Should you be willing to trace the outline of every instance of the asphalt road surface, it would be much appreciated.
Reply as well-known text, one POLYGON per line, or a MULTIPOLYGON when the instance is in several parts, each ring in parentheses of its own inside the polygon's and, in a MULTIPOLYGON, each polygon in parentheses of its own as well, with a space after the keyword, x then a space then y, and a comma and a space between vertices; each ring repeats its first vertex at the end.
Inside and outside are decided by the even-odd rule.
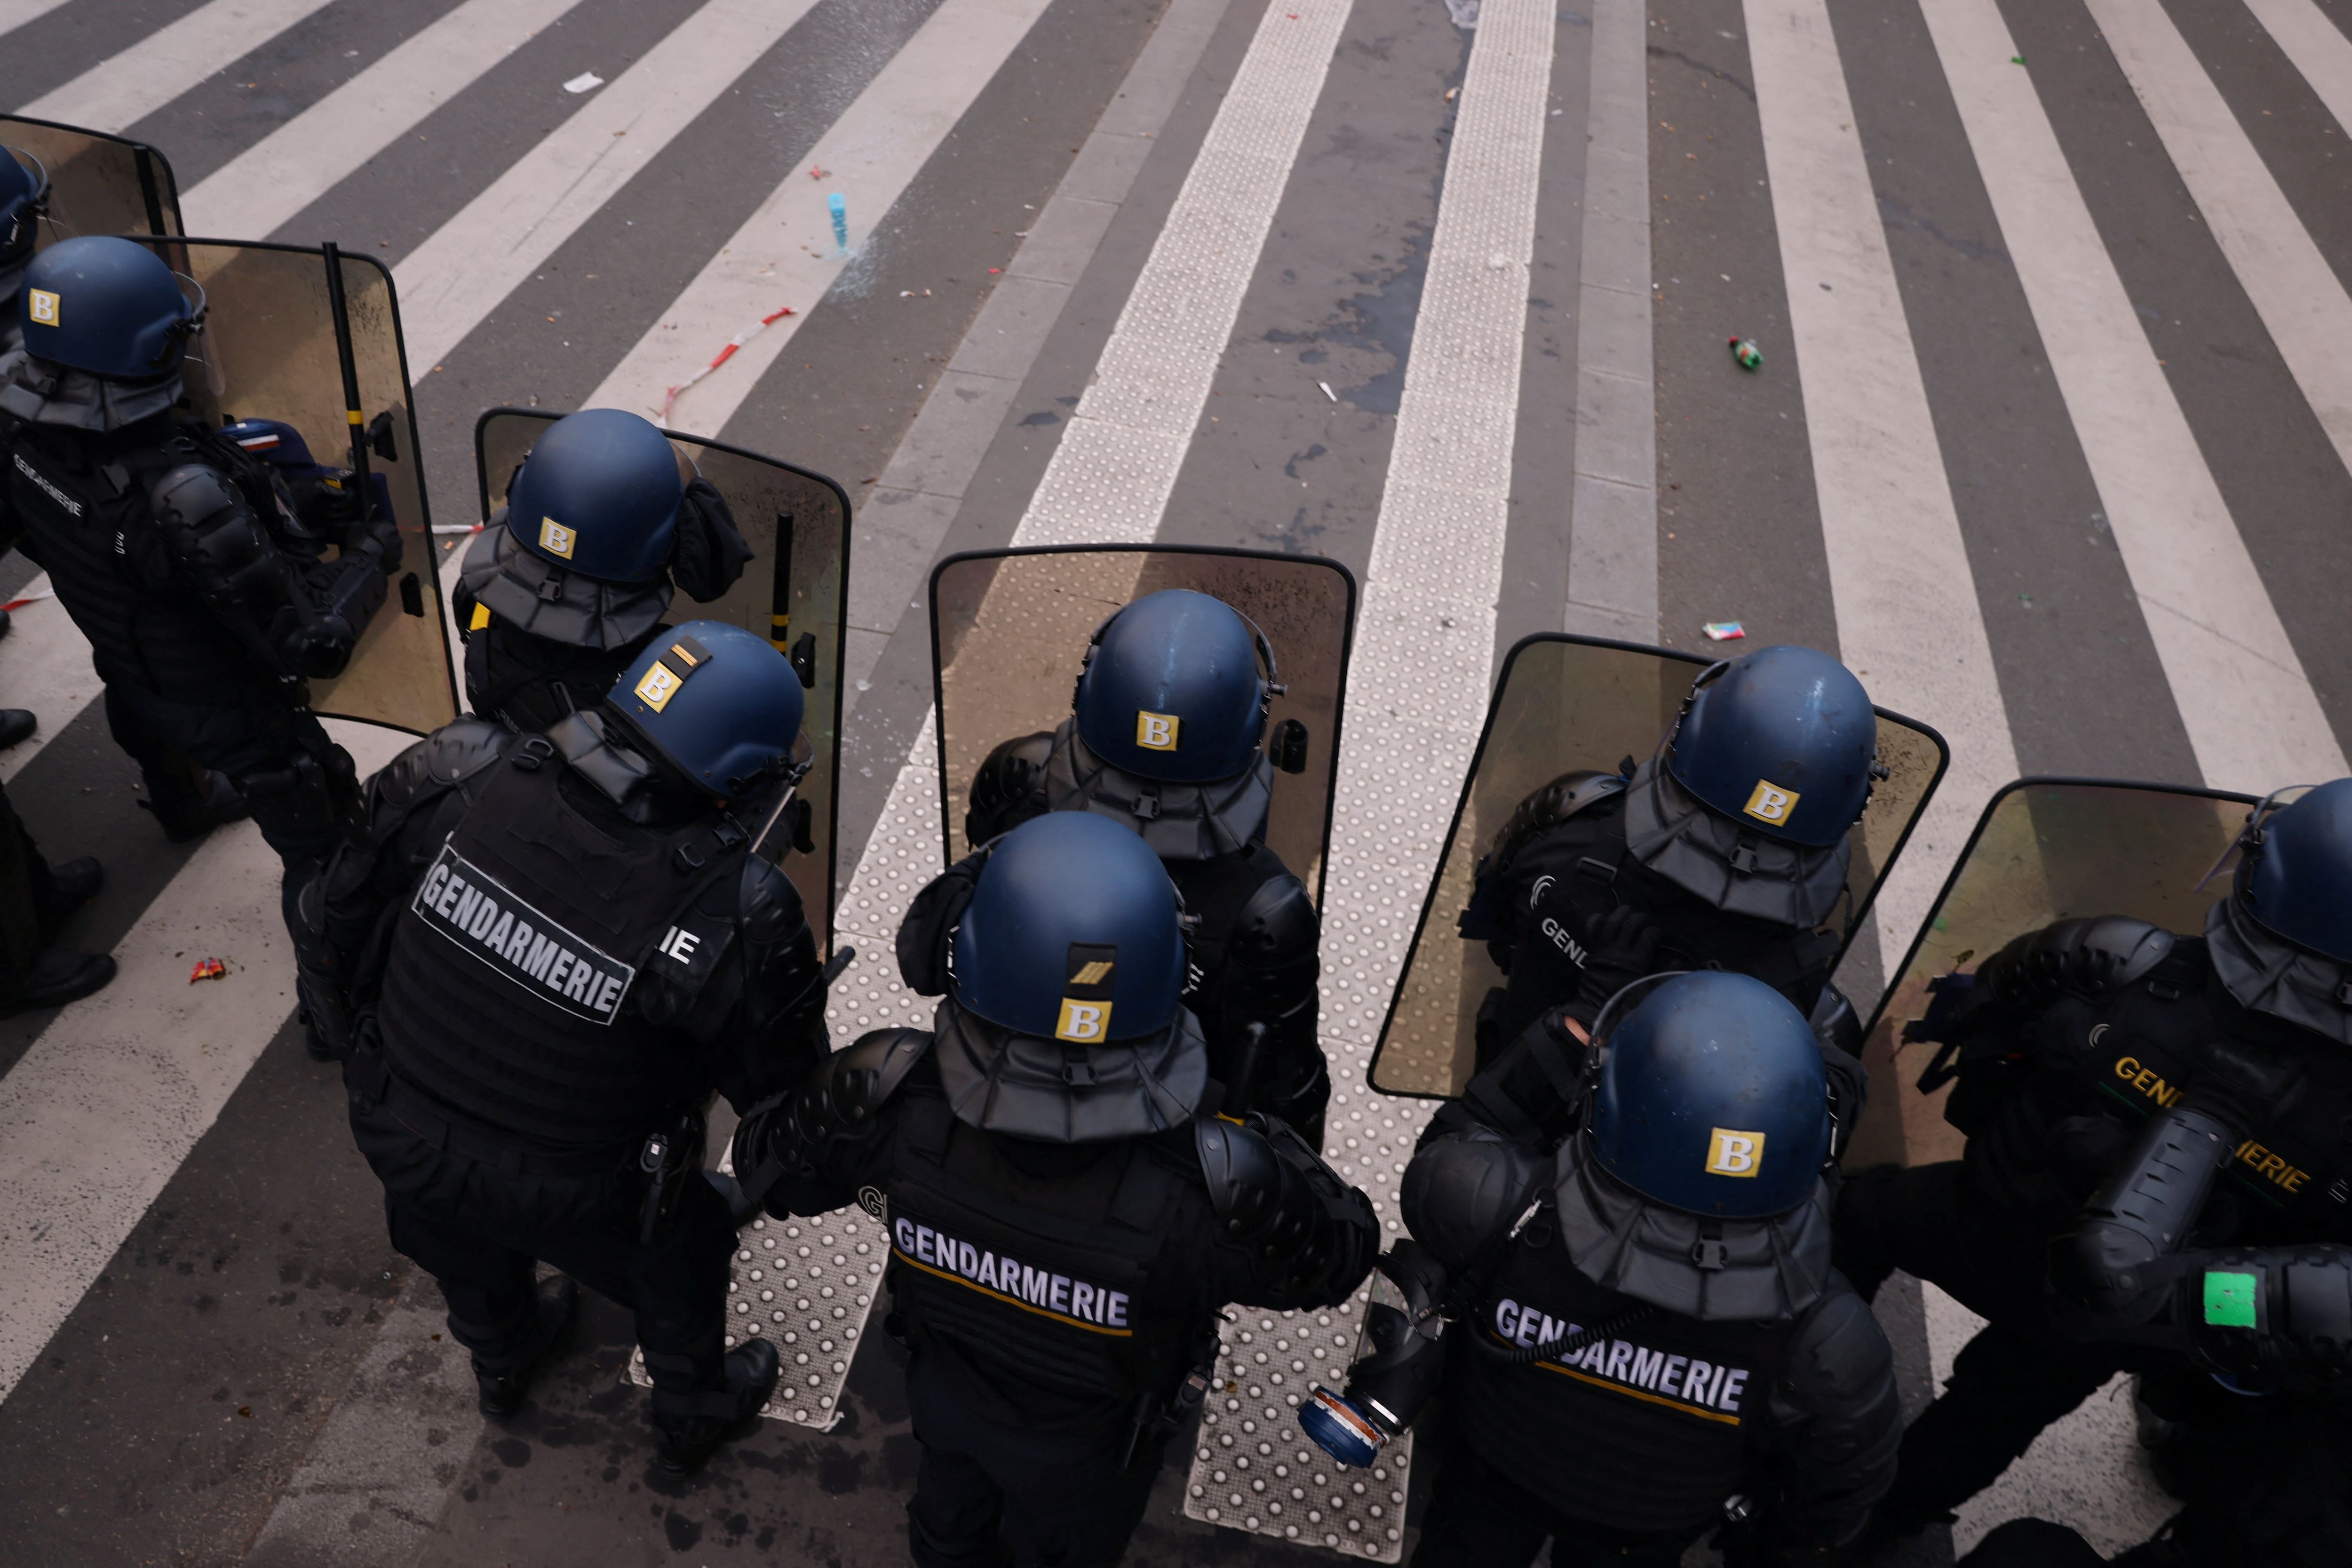
MULTIPOLYGON (((472 426, 484 407, 620 405, 835 475, 858 508, 850 585, 837 934, 864 952, 835 990, 835 1043, 910 1011, 887 968, 895 914, 938 862, 926 574, 943 553, 1015 543, 1166 541, 1334 557, 1362 584, 1325 922, 1334 1154, 1386 1204, 1421 1110, 1370 1092, 1361 1070, 1503 650, 1528 633, 1566 629, 1706 652, 1706 622, 1839 652, 1883 703, 1941 729, 1954 766, 1847 969, 1859 997, 1909 937, 1990 792, 2028 773, 2148 779, 2255 792, 2344 774, 2352 677, 2341 631, 2352 539, 2352 0, 0 0, 0 106, 139 137, 172 159, 192 234, 339 244, 382 258, 397 280, 436 521, 478 521, 472 426), (720 369, 670 391, 782 306, 720 369), (823 204, 845 197, 845 252, 823 204)), ((124 963, 101 997, 0 1025, 0 1560, 13 1564, 898 1563, 916 1452, 887 1339, 848 1314, 806 1371, 821 1419, 771 1423, 684 1486, 656 1481, 623 1315, 592 1302, 576 1349, 508 1426, 485 1427, 430 1289, 384 1241, 377 1190, 343 1131, 341 1083, 301 1053, 270 861, 247 826, 167 847, 106 733, 82 646, 52 601, 32 602, 0 648, 0 701, 37 708, 42 732, 0 760, 14 802, 53 858, 101 854, 110 882, 68 937, 124 963), (191 991, 189 959, 219 955, 232 974, 191 991)), ((2119 1387, 2093 1401, 1943 1532, 1887 1559, 1933 1563, 2021 1511, 2068 1520, 2115 1551, 2162 1520, 2119 1387)), ((1175 1450, 1131 1562, 1307 1563, 1322 1530, 1240 1500, 1210 1434, 1175 1450)), ((1880 1300, 1916 1407, 1971 1327, 1941 1294, 1899 1279, 1880 1300)), ((1345 1541, 1358 1557, 1410 1550, 1410 1511, 1345 1541)), ((367 767, 403 739, 347 731, 367 767)), ((8 557, 0 588, 38 591, 32 567, 8 557)))

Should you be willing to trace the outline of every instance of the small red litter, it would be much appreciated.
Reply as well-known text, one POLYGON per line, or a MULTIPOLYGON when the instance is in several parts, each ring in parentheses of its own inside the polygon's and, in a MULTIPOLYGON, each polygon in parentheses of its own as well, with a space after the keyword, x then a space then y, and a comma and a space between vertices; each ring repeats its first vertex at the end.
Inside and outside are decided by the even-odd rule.
POLYGON ((663 422, 667 421, 677 400, 682 394, 724 364, 751 338, 777 321, 795 313, 791 307, 782 307, 761 319, 759 322, 732 337, 708 364, 683 382, 667 389, 659 412, 663 422))
POLYGON ((197 962, 192 969, 190 979, 191 984, 202 981, 225 977, 226 971, 225 963, 217 958, 208 958, 197 962))

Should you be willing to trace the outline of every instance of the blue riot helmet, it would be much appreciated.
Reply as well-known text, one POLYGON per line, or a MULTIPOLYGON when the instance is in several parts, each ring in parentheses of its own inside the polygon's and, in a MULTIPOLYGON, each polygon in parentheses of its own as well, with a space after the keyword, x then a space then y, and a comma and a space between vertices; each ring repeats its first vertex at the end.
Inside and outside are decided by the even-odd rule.
POLYGON ((803 717, 804 691, 785 657, 767 640, 731 624, 704 620, 691 622, 655 637, 616 681, 604 706, 625 720, 628 730, 699 788, 734 799, 751 795, 771 779, 788 776, 803 717))
POLYGON ((47 176, 29 153, 0 146, 0 268, 9 268, 23 262, 33 252, 49 187, 47 176), (26 168, 26 160, 31 160, 34 167, 26 168))
POLYGON ((1598 1036, 1600 1063, 1585 1133, 1594 1163, 1646 1201, 1704 1216, 1754 1218, 1782 1214, 1808 1201, 1830 1154, 1832 1132, 1826 1077, 1818 1043, 1804 1016, 1776 990, 1753 977, 1703 970, 1664 978, 1598 1036))
POLYGON ((194 303, 183 291, 183 281, 152 248, 118 237, 85 237, 64 240, 36 256, 26 268, 17 303, 26 350, 36 358, 111 380, 149 381, 178 370, 187 341, 200 330, 205 312, 202 290, 188 281, 194 303))
POLYGON ((1132 832, 1087 812, 1049 813, 1021 825, 993 844, 953 935, 950 955, 950 994, 959 1005, 991 1024, 1021 1035, 1085 1045, 1139 1038, 1165 1032, 1177 1013, 1187 970, 1180 898, 1158 857, 1132 832))
POLYGON ((1150 780, 1195 784, 1230 778, 1250 767, 1263 738, 1270 697, 1280 690, 1269 645, 1253 624, 1225 603, 1196 591, 1171 589, 1144 595, 1120 610, 1097 631, 1078 681, 1074 706, 1077 731, 1088 750, 1115 767, 1150 780))
POLYGON ((2303 948, 2344 963, 2352 963, 2352 777, 2317 785, 2284 807, 2258 807, 2242 841, 2242 853, 2232 893, 2246 912, 2268 932, 2303 948))
POLYGON ((650 422, 625 411, 599 407, 574 413, 557 421, 537 440, 509 488, 506 528, 520 546, 554 565, 604 582, 632 584, 659 579, 669 565, 686 480, 677 451, 650 422))
POLYGON ((1668 743, 1667 765, 1675 781, 1716 813, 1748 828, 1798 845, 1822 847, 1840 842, 1864 812, 1876 772, 1876 720, 1866 691, 1852 672, 1832 657, 1808 647, 1783 644, 1710 667, 1698 678, 1668 743))

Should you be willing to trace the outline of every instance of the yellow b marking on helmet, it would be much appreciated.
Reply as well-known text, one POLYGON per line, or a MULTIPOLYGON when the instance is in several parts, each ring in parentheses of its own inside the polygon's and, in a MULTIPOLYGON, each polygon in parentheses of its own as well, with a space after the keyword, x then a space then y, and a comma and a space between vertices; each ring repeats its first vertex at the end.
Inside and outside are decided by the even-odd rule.
POLYGON ((1137 717, 1136 743, 1143 749, 1171 752, 1178 748, 1181 721, 1179 716, 1139 710, 1137 717))
POLYGON ((665 665, 656 661, 646 671, 634 689, 635 695, 656 712, 660 712, 683 684, 679 678, 665 665))
POLYGON ((32 323, 50 327, 60 326, 61 298, 58 292, 36 289, 27 291, 27 318, 32 323))
POLYGON ((576 543, 576 531, 561 524, 551 517, 541 520, 539 540, 541 547, 552 554, 568 561, 572 558, 576 543))
POLYGON ((1784 826, 1801 798, 1801 793, 1759 779, 1743 811, 1747 815, 1773 826, 1784 826))
POLYGON ((1753 1178, 1759 1174, 1766 1133, 1715 1128, 1711 1130, 1709 1152, 1705 1169, 1709 1173, 1732 1177, 1753 1178))

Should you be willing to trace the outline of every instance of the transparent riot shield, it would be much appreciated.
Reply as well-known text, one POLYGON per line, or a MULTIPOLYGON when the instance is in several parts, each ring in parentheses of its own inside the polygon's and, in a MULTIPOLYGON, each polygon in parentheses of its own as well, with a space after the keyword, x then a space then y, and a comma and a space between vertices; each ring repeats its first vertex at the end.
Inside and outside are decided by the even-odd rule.
POLYGON ((173 269, 193 278, 205 293, 205 329, 192 344, 184 379, 191 403, 215 426, 251 417, 292 425, 318 463, 350 467, 362 475, 362 489, 391 511, 402 532, 403 565, 341 677, 310 682, 312 705, 318 713, 425 734, 454 719, 458 711, 456 678, 432 559, 430 520, 392 278, 381 262, 334 251, 267 244, 150 239, 173 269))
POLYGON ((157 150, 131 140, 42 121, 0 115, 0 147, 16 152, 21 163, 38 165, 49 181, 47 217, 36 244, 40 249, 63 238, 100 235, 176 236, 183 233, 175 181, 168 161, 157 150))
POLYGON ((1924 1095, 1915 1086, 1937 1052, 1933 1043, 1904 1041, 1905 1026, 1926 1014, 1931 978, 1974 968, 2013 938, 2073 915, 2128 914, 2183 933, 2200 932, 2207 910, 2229 890, 2226 874, 2199 887, 2242 830, 2253 798, 2220 792, 2108 781, 2025 779, 2008 785, 1989 805, 1873 1016, 1864 1052, 1874 1080, 1870 1103, 1843 1162, 1850 1170, 1885 1163, 1924 1163, 1957 1158, 1966 1139, 1941 1117, 1948 1085, 1924 1095))
MULTIPOLYGON (((814 749, 813 762, 797 795, 809 809, 775 831, 793 846, 781 863, 800 893, 824 956, 830 957, 833 937, 843 658, 851 507, 844 489, 823 475, 719 442, 665 431, 688 471, 699 473, 722 493, 755 558, 727 595, 706 606, 678 594, 666 617, 673 624, 699 617, 731 622, 765 636, 791 658, 807 689, 803 729, 814 749)), ((477 426, 478 472, 486 519, 505 505, 512 476, 541 433, 562 415, 543 410, 501 408, 484 413, 477 426)))
POLYGON ((1276 773, 1266 841, 1319 903, 1330 824, 1342 693, 1355 606, 1355 580, 1344 566, 1328 559, 1219 549, 1141 545, 1053 547, 959 554, 942 563, 933 573, 931 602, 944 839, 950 864, 969 852, 963 826, 973 775, 992 749, 1004 740, 1055 728, 1070 717, 1076 680, 1091 635, 1116 610, 1143 595, 1179 587, 1210 595, 1239 611, 1264 631, 1286 692, 1272 700, 1267 733, 1295 722, 1305 730, 1305 770, 1276 773))
MULTIPOLYGON (((1456 925, 1471 897, 1475 869, 1522 800, 1571 770, 1617 771, 1625 757, 1646 761, 1673 724, 1693 681, 1711 660, 1662 648, 1547 633, 1522 640, 1508 654, 1462 796, 1372 1060, 1370 1076, 1375 1089, 1402 1096, 1447 1097, 1461 1092, 1475 1067, 1476 1015, 1489 990, 1506 983, 1482 942, 1463 940, 1456 925)), ((1834 919, 1846 942, 1860 929, 1872 898, 1945 769, 1948 751, 1939 734, 1915 721, 1878 709, 1878 752, 1890 775, 1876 784, 1864 816, 1853 830, 1849 894, 1834 919)))

